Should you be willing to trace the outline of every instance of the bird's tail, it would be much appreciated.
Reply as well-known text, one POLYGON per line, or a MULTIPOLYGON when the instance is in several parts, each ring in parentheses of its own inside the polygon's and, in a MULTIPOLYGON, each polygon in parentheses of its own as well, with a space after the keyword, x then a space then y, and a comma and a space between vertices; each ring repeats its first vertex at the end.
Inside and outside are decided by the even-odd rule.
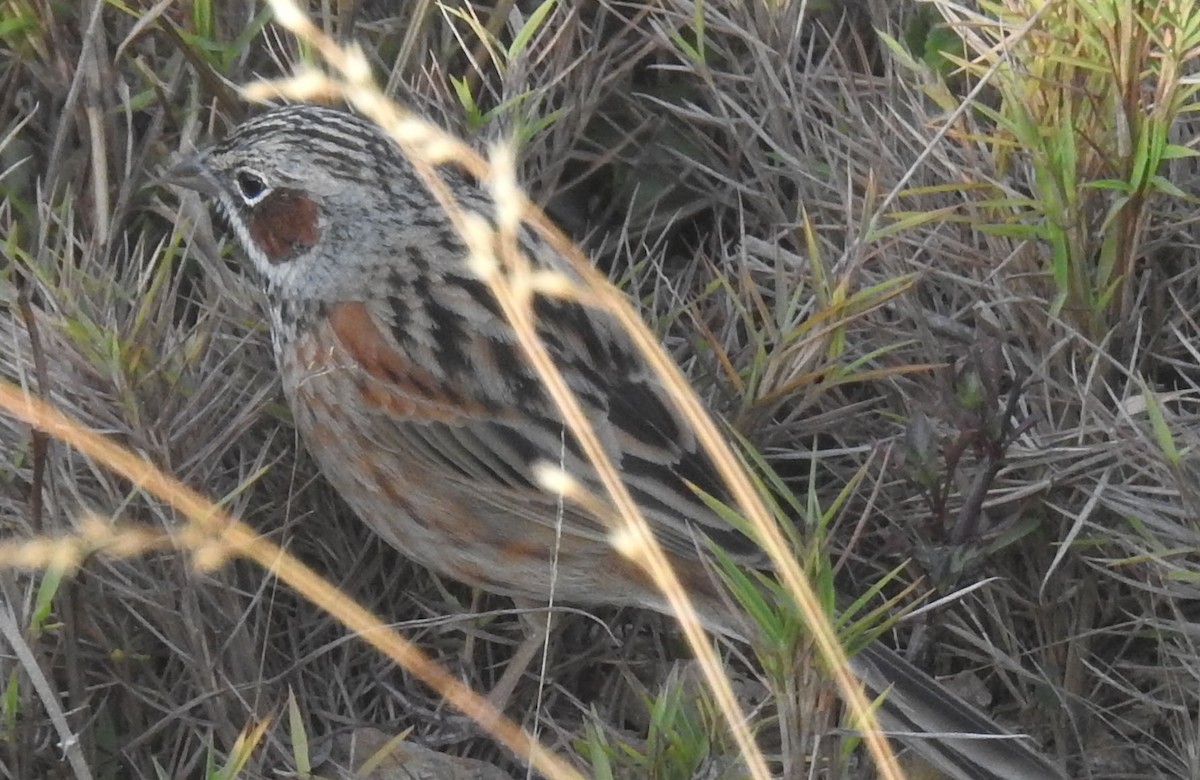
POLYGON ((1035 749, 1029 738, 1011 734, 890 649, 876 641, 850 659, 850 666, 870 693, 884 698, 876 713, 883 731, 919 754, 925 761, 955 780, 1065 780, 1064 772, 1035 749))

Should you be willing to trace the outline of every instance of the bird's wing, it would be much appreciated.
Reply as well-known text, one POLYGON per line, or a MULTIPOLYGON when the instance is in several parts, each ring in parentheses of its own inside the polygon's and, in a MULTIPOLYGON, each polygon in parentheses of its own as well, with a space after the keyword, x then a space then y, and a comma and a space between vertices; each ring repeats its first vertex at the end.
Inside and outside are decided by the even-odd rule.
MULTIPOLYGON (((447 277, 414 294, 365 303, 343 304, 327 313, 336 337, 361 370, 411 403, 378 400, 372 430, 376 446, 396 449, 439 470, 482 498, 502 502, 508 510, 516 496, 540 490, 532 481, 533 464, 543 462, 561 467, 594 494, 606 499, 602 486, 523 354, 489 290, 475 278, 447 277)), ((698 497, 692 486, 717 497, 725 495, 721 482, 687 426, 624 333, 602 314, 575 302, 539 299, 536 308, 540 336, 583 408, 605 450, 664 548, 685 557, 696 557, 704 546, 697 534, 710 538, 735 559, 759 561, 760 552, 751 540, 715 513, 698 497)), ((564 532, 594 535, 607 533, 603 522, 577 515, 578 521, 564 532)), ((556 522, 541 500, 533 500, 529 519, 545 524, 556 522)))

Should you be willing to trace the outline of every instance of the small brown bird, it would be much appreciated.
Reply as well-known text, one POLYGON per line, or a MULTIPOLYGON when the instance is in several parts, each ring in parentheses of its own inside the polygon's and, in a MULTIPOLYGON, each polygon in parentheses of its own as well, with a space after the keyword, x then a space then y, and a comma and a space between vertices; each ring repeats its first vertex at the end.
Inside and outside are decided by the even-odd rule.
MULTIPOLYGON (((205 193, 219 207, 266 288, 276 359, 297 426, 327 479, 370 527, 408 557, 437 572, 486 590, 545 602, 553 586, 556 600, 585 605, 630 605, 669 613, 667 603, 646 576, 611 547, 605 524, 538 488, 531 473, 541 460, 560 465, 597 494, 604 495, 590 465, 571 439, 488 288, 468 267, 466 247, 442 209, 396 146, 369 122, 331 108, 301 105, 275 109, 242 124, 216 146, 173 170, 172 179, 205 193)), ((718 496, 723 491, 713 466, 626 334, 604 313, 573 302, 542 297, 535 303, 539 332, 710 628, 736 636, 743 629, 713 582, 699 536, 707 537, 748 568, 766 565, 757 547, 699 499, 689 483, 718 496)), ((878 714, 884 726, 949 776, 963 780, 1061 778, 1054 765, 878 642, 855 655, 851 666, 873 695, 887 694, 878 714)), ((461 175, 439 172, 460 207, 490 220, 495 210, 487 191, 461 175)), ((567 271, 567 261, 529 234, 521 247, 536 265, 567 271)))

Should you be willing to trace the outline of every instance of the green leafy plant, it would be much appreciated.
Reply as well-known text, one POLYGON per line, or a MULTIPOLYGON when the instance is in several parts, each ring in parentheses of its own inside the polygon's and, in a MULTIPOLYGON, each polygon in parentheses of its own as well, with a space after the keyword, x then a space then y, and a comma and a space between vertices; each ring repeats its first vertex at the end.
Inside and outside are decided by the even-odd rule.
POLYGON ((589 762, 593 778, 646 777, 661 780, 687 780, 699 776, 727 777, 718 772, 714 775, 709 767, 722 760, 713 756, 713 740, 719 739, 711 704, 703 699, 703 684, 684 673, 685 667, 676 664, 663 682, 657 694, 644 696, 642 702, 647 715, 648 726, 645 738, 637 743, 611 740, 595 712, 584 734, 575 744, 580 754, 589 762))
MULTIPOLYGON (((531 45, 544 26, 547 18, 557 5, 557 0, 543 0, 528 17, 506 45, 490 26, 483 23, 474 13, 462 8, 446 8, 445 12, 465 23, 477 37, 488 60, 501 76, 518 61, 530 55, 531 45)), ((481 129, 499 116, 516 116, 518 108, 531 102, 536 93, 526 91, 502 101, 490 108, 484 108, 478 93, 480 79, 477 70, 472 70, 462 77, 450 76, 451 85, 464 111, 468 127, 472 132, 481 129)), ((519 118, 515 135, 518 145, 542 132, 562 114, 561 109, 531 118, 519 118)))
POLYGON ((978 130, 964 130, 961 138, 983 143, 991 150, 1001 180, 1026 181, 1026 195, 1019 188, 999 187, 979 201, 984 217, 973 223, 978 229, 1034 242, 1046 250, 1046 265, 1055 285, 1050 314, 1067 318, 1091 338, 1098 339, 1114 324, 1128 317, 1133 305, 1130 281, 1144 255, 1144 231, 1158 197, 1188 197, 1165 176, 1169 161, 1195 153, 1169 139, 1175 123, 1192 109, 1199 83, 1185 77, 1200 52, 1200 11, 1191 3, 1124 0, 1077 0, 1048 4, 1017 0, 979 2, 980 14, 966 19, 954 3, 935 3, 968 47, 965 57, 943 52, 967 76, 987 82, 994 98, 974 100, 970 108, 984 120, 978 130))

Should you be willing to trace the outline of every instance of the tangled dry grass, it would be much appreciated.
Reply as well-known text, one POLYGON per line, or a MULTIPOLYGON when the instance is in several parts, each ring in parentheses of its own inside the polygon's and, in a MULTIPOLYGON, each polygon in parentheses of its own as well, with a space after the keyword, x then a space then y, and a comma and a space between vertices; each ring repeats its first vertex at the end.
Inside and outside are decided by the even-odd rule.
MULTIPOLYGON (((521 139, 521 181, 629 292, 704 397, 771 463, 826 549, 840 590, 858 593, 899 566, 898 582, 949 602, 890 628, 917 664, 954 680, 1001 720, 1034 734, 1079 777, 1198 776, 1195 616, 1197 569, 1197 285, 1193 158, 1173 156, 1156 173, 1172 184, 1139 213, 1120 315, 1102 319, 1057 301, 1052 238, 995 224, 996 200, 1031 198, 1042 174, 1030 148, 1000 152, 983 140, 998 98, 958 75, 908 69, 876 31, 903 39, 927 5, 659 3, 552 4, 535 26, 537 3, 350 4, 321 18, 327 28, 364 43, 381 78, 402 101, 476 145, 507 134, 521 139)), ((10 23, 0 27, 0 225, 4 225, 0 373, 210 496, 390 620, 472 686, 488 691, 522 632, 510 604, 431 577, 371 537, 322 483, 293 433, 277 392, 261 303, 201 205, 154 181, 155 166, 250 112, 232 85, 283 73, 310 55, 251 2, 76 6, 5 0, 10 23)), ((0 771, 5 777, 266 777, 313 767, 329 776, 345 757, 343 735, 371 726, 515 771, 516 764, 432 694, 260 570, 239 561, 201 574, 178 552, 160 549, 128 560, 96 555, 65 579, 2 569, 0 771), (64 720, 79 742, 63 746, 54 720, 64 720), (267 725, 253 750, 241 747, 256 723, 267 725)), ((695 689, 668 620, 615 612, 561 621, 540 671, 520 686, 511 712, 595 776, 737 776, 706 712, 679 715, 695 689)), ((86 513, 171 531, 181 518, 91 461, 1 415, 0 530, 5 541, 70 531, 86 513)), ((821 772, 867 773, 830 742, 837 708, 801 651, 785 697, 756 663, 728 648, 730 669, 764 728, 759 737, 781 764, 819 754, 821 772), (804 740, 779 726, 804 720, 804 740)), ((1112 201, 1097 199, 1073 244, 1102 255, 1112 201)), ((1176 144, 1194 135, 1183 113, 1170 126, 1176 144)))

